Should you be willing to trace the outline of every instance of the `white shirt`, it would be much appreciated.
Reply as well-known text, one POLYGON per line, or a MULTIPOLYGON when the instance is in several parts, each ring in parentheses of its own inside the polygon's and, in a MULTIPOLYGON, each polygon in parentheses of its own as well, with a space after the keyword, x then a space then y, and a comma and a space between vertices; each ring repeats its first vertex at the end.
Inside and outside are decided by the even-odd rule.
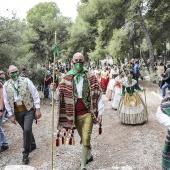
POLYGON ((117 83, 121 83, 119 84, 122 85, 125 79, 125 77, 123 77, 117 76, 115 79, 114 83, 114 87, 117 83))
POLYGON ((157 120, 158 120, 160 124, 164 125, 169 131, 170 129, 170 117, 161 111, 160 106, 159 106, 157 110, 157 115, 156 113, 157 120))
MULTIPOLYGON (((40 108, 40 101, 39 94, 37 90, 34 85, 30 79, 28 79, 28 89, 30 93, 32 98, 33 98, 34 104, 36 108, 40 108)), ((13 112, 8 99, 7 92, 6 94, 6 90, 7 89, 3 88, 3 95, 5 107, 8 112, 9 117, 10 116, 13 115, 13 112)), ((17 99, 21 99, 22 100, 21 96, 19 94, 17 97, 17 94, 16 90, 13 89, 14 97, 14 103, 15 101, 16 103, 17 99)), ((16 80, 17 81, 12 81, 12 82, 16 88, 17 90, 18 86, 18 81, 16 80)))
POLYGON ((96 69, 94 71, 95 76, 96 75, 100 72, 96 69))
POLYGON ((109 81, 108 88, 111 90, 113 90, 115 85, 115 79, 110 79, 109 81))
POLYGON ((111 69, 110 73, 109 78, 112 78, 112 75, 118 75, 119 73, 119 69, 113 70, 115 69, 111 69))
MULTIPOLYGON (((78 96, 78 98, 82 98, 82 94, 83 84, 84 78, 82 77, 80 77, 80 82, 77 84, 76 85, 78 96)), ((103 115, 104 111, 104 104, 102 98, 103 97, 101 97, 98 103, 98 113, 99 115, 103 115)), ((59 92, 57 88, 56 93, 56 99, 59 99, 59 92)), ((75 77, 74 78, 75 80, 75 77)))

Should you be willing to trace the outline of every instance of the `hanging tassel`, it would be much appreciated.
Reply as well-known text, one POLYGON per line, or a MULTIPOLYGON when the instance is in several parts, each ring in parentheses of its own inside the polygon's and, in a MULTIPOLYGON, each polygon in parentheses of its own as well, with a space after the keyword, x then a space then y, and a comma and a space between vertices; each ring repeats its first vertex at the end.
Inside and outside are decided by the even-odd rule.
POLYGON ((62 145, 62 137, 60 137, 59 140, 59 145, 62 145))
POLYGON ((57 138, 56 141, 56 145, 58 148, 59 144, 59 138, 57 138))
POLYGON ((72 145, 75 145, 75 141, 73 136, 72 139, 72 145))
POLYGON ((69 145, 72 145, 72 138, 70 137, 69 141, 69 145))
POLYGON ((75 145, 74 132, 74 130, 70 129, 66 128, 68 129, 63 128, 57 131, 56 145, 57 147, 61 145, 75 145))
POLYGON ((102 124, 100 124, 99 127, 99 135, 101 135, 102 131, 102 124))
POLYGON ((66 145, 66 143, 67 137, 64 137, 64 145, 66 145))
POLYGON ((71 138, 67 137, 66 138, 66 145, 70 144, 69 143, 69 139, 71 138))
POLYGON ((60 143, 59 140, 59 131, 57 134, 56 143, 57 148, 58 147, 60 143))
POLYGON ((64 136, 62 136, 62 144, 64 144, 64 136))

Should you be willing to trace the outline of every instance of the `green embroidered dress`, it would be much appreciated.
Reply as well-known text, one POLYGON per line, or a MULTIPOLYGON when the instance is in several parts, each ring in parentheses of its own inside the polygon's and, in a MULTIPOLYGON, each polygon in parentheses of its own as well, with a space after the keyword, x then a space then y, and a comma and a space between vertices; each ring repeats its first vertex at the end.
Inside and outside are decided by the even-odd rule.
POLYGON ((147 111, 144 103, 142 99, 138 93, 136 93, 140 90, 141 90, 140 86, 138 85, 136 80, 132 79, 132 83, 130 84, 127 83, 127 81, 124 82, 122 88, 122 94, 123 96, 120 101, 118 108, 118 113, 119 117, 122 122, 122 123, 129 124, 140 124, 146 121, 147 119, 147 111))

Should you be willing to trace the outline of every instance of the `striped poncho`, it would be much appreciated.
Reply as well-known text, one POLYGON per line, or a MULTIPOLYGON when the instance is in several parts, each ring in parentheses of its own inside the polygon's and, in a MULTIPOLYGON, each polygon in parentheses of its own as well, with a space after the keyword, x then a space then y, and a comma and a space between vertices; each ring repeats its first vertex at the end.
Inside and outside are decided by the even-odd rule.
MULTIPOLYGON (((71 75, 66 75, 62 80, 59 85, 58 87, 59 93, 59 101, 57 114, 58 116, 58 122, 57 127, 60 126, 68 128, 72 128, 74 127, 75 115, 75 106, 74 97, 73 82, 73 78, 75 78, 71 75)), ((88 71, 84 74, 86 74, 89 86, 90 92, 91 103, 90 104, 90 112, 92 113, 93 117, 97 117, 98 115, 98 102, 102 95, 101 89, 99 84, 95 76, 92 72, 88 72, 88 71)))

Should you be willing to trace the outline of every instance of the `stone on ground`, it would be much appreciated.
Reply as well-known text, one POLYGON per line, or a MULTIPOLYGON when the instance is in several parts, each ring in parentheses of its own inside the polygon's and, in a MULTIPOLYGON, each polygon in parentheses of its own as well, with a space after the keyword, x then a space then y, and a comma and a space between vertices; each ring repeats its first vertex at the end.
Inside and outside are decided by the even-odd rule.
POLYGON ((4 170, 36 170, 36 168, 26 165, 10 165, 6 166, 4 170))

